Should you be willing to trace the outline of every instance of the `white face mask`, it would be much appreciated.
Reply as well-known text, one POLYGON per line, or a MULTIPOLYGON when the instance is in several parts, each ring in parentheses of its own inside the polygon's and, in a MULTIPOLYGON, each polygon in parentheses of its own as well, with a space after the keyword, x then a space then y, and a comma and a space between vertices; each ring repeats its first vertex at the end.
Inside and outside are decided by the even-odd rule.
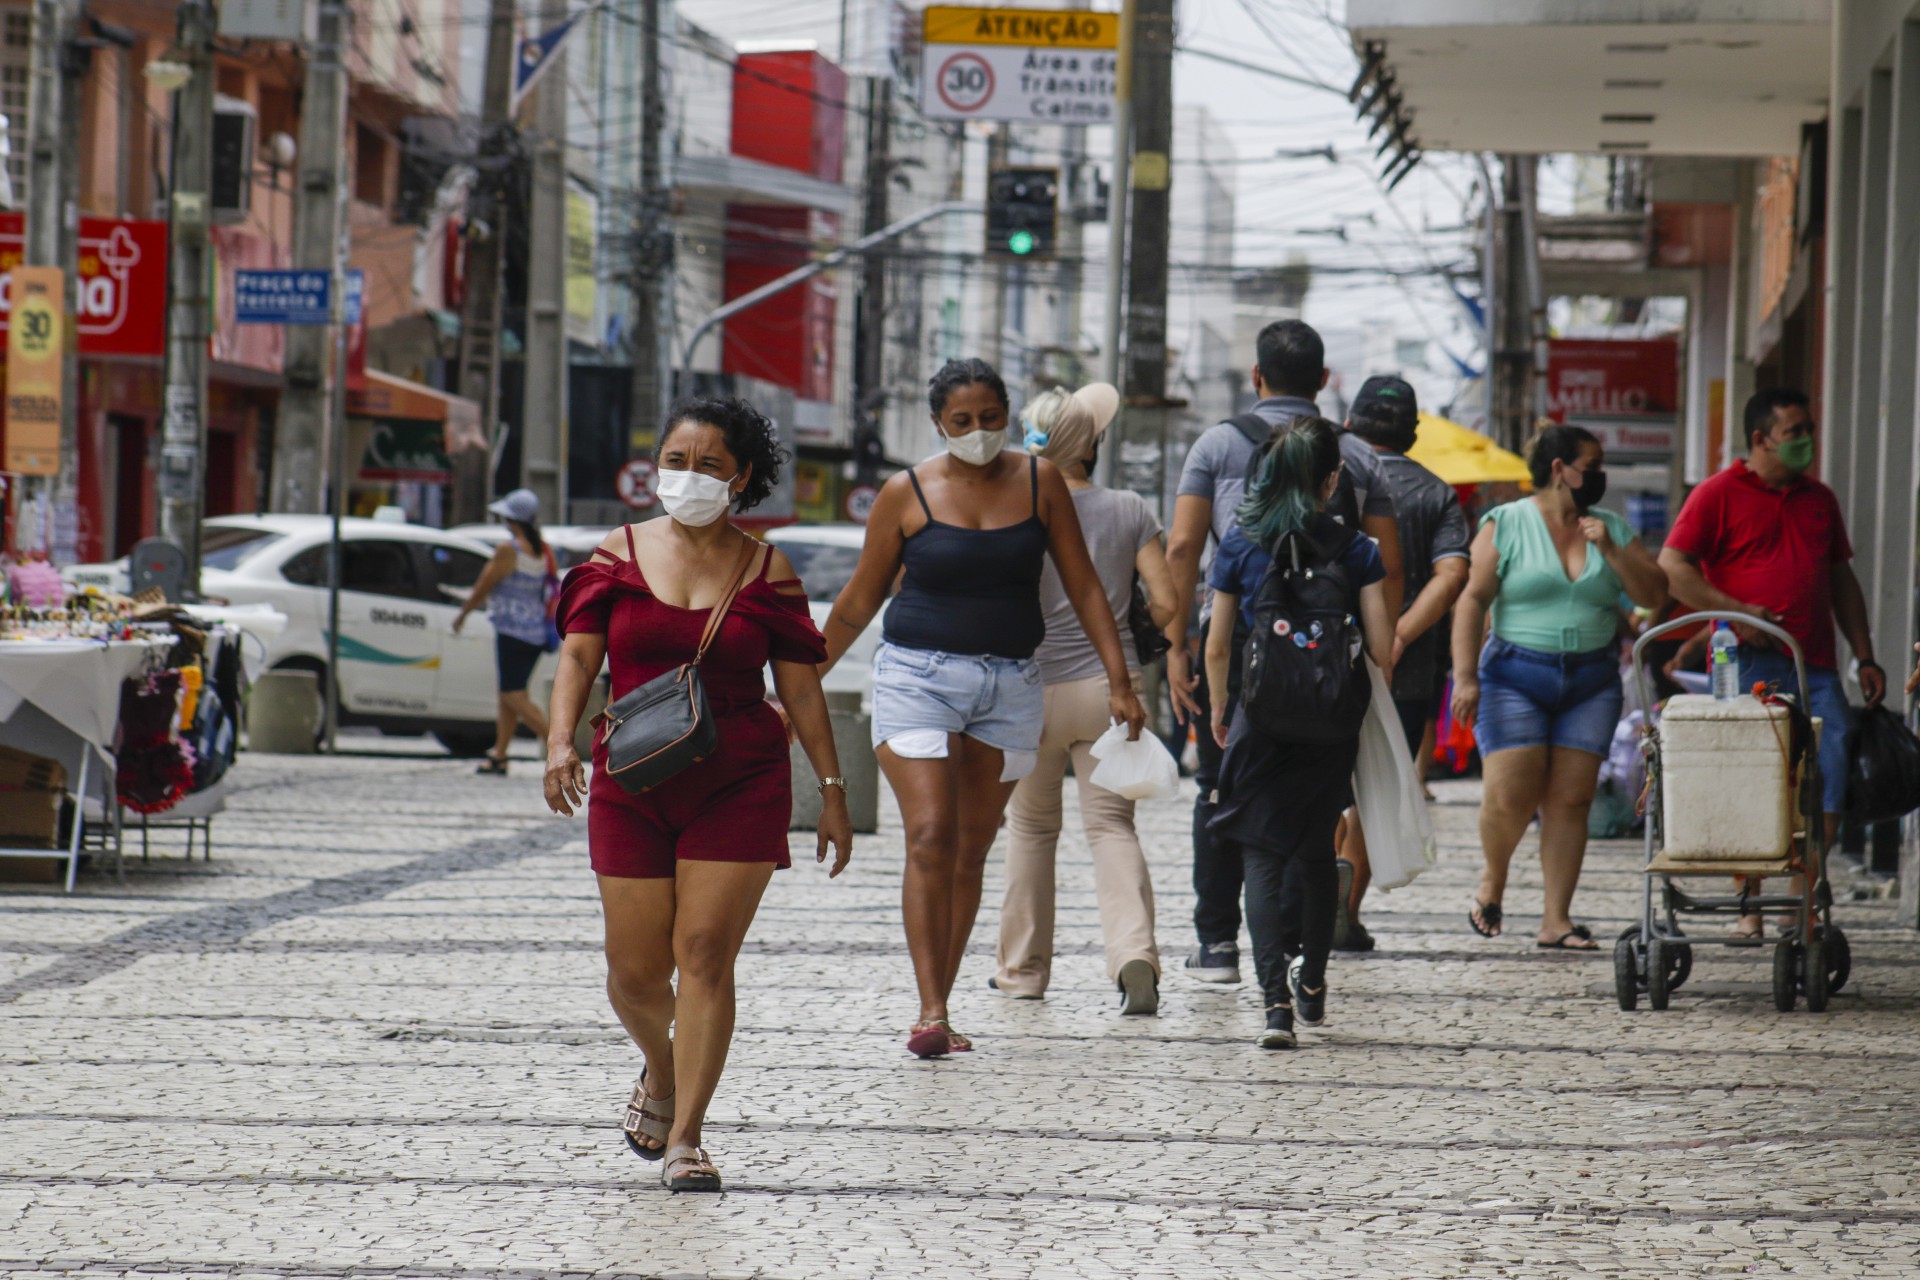
POLYGON ((1009 433, 1006 428, 994 430, 978 430, 962 436, 947 436, 945 431, 940 431, 948 452, 961 461, 976 466, 983 466, 992 461, 1004 451, 1009 433))
POLYGON ((724 480, 691 470, 663 470, 658 473, 656 493, 668 515, 679 523, 691 527, 705 527, 724 517, 732 502, 731 480, 724 480))

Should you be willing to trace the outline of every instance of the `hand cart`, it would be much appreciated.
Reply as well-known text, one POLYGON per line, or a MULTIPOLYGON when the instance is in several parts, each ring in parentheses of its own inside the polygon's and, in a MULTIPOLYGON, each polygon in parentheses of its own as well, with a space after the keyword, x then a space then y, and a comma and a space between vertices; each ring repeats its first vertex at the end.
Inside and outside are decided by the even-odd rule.
POLYGON ((1614 950, 1615 992, 1621 1010, 1634 1010, 1643 992, 1651 1009, 1662 1011, 1691 974, 1694 943, 1757 947, 1761 943, 1730 937, 1710 939, 1686 935, 1679 926, 1680 917, 1741 916, 1791 909, 1794 922, 1772 947, 1772 992, 1776 1009, 1790 1013, 1803 994, 1809 1012, 1822 1012, 1850 975, 1850 949, 1844 933, 1830 921, 1832 895, 1824 870, 1824 815, 1816 735, 1806 732, 1796 759, 1787 760, 1794 801, 1789 835, 1777 857, 1736 859, 1693 856, 1665 849, 1662 749, 1651 711, 1653 704, 1644 655, 1649 644, 1680 629, 1702 623, 1733 622, 1771 637, 1793 657, 1802 712, 1811 706, 1803 654, 1797 642, 1780 627, 1741 613, 1706 611, 1687 615, 1647 630, 1632 647, 1632 670, 1642 706, 1649 709, 1642 749, 1648 768, 1642 920, 1621 933, 1614 950), (1706 897, 1689 894, 1674 882, 1677 877, 1740 877, 1742 889, 1736 896, 1706 897), (1767 895, 1752 891, 1753 877, 1798 877, 1799 892, 1767 895))

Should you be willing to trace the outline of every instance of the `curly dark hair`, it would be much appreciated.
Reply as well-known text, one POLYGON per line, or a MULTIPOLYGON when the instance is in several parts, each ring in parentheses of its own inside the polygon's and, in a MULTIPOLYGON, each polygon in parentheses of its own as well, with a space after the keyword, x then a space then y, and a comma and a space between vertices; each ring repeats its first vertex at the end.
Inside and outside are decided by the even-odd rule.
POLYGON ((979 358, 948 360, 930 380, 928 386, 928 399, 931 412, 936 419, 941 415, 952 392, 969 385, 984 384, 993 392, 1003 408, 1010 412, 1009 396, 1003 379, 992 365, 979 358))
POLYGON ((665 444, 677 426, 690 422, 714 427, 722 431, 728 452, 744 467, 752 468, 749 478, 733 505, 740 513, 751 509, 767 499, 779 481, 781 466, 791 460, 791 452, 781 444, 774 422, 744 399, 728 396, 693 396, 674 403, 653 456, 657 465, 665 444))

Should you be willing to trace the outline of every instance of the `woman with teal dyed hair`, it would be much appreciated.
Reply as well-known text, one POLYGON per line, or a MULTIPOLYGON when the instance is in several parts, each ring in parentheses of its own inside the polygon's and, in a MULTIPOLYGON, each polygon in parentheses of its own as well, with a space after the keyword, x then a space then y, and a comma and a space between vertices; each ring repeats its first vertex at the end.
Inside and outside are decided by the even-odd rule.
MULTIPOLYGON (((1295 1023, 1318 1027, 1325 1018, 1327 956, 1330 951, 1338 898, 1335 834, 1341 814, 1352 802, 1351 780, 1359 738, 1308 744, 1278 741, 1259 731, 1228 697, 1214 703, 1212 731, 1224 750, 1212 828, 1215 839, 1238 846, 1245 876, 1245 914, 1266 1009, 1266 1026, 1257 1043, 1267 1049, 1295 1047, 1295 1023)), ((1338 427, 1322 418, 1303 418, 1278 428, 1256 459, 1238 525, 1221 543, 1210 573, 1215 619, 1239 610, 1251 632, 1254 600, 1284 537, 1298 533, 1345 574, 1349 613, 1359 618, 1367 653, 1390 681, 1394 629, 1384 589, 1385 569, 1377 547, 1365 534, 1340 524, 1324 510, 1337 485, 1341 466, 1338 427)), ((1209 688, 1227 689, 1233 627, 1215 626, 1208 633, 1206 656, 1209 688)))

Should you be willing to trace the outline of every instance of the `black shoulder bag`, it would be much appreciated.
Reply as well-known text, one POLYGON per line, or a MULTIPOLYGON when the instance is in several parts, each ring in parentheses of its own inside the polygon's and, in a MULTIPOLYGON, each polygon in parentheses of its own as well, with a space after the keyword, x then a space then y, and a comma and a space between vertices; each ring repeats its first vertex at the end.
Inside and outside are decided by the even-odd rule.
POLYGON ((727 592, 713 610, 692 660, 657 677, 612 702, 593 722, 602 728, 609 772, 628 793, 643 794, 710 755, 718 746, 718 735, 698 668, 745 583, 757 545, 749 538, 727 592))

